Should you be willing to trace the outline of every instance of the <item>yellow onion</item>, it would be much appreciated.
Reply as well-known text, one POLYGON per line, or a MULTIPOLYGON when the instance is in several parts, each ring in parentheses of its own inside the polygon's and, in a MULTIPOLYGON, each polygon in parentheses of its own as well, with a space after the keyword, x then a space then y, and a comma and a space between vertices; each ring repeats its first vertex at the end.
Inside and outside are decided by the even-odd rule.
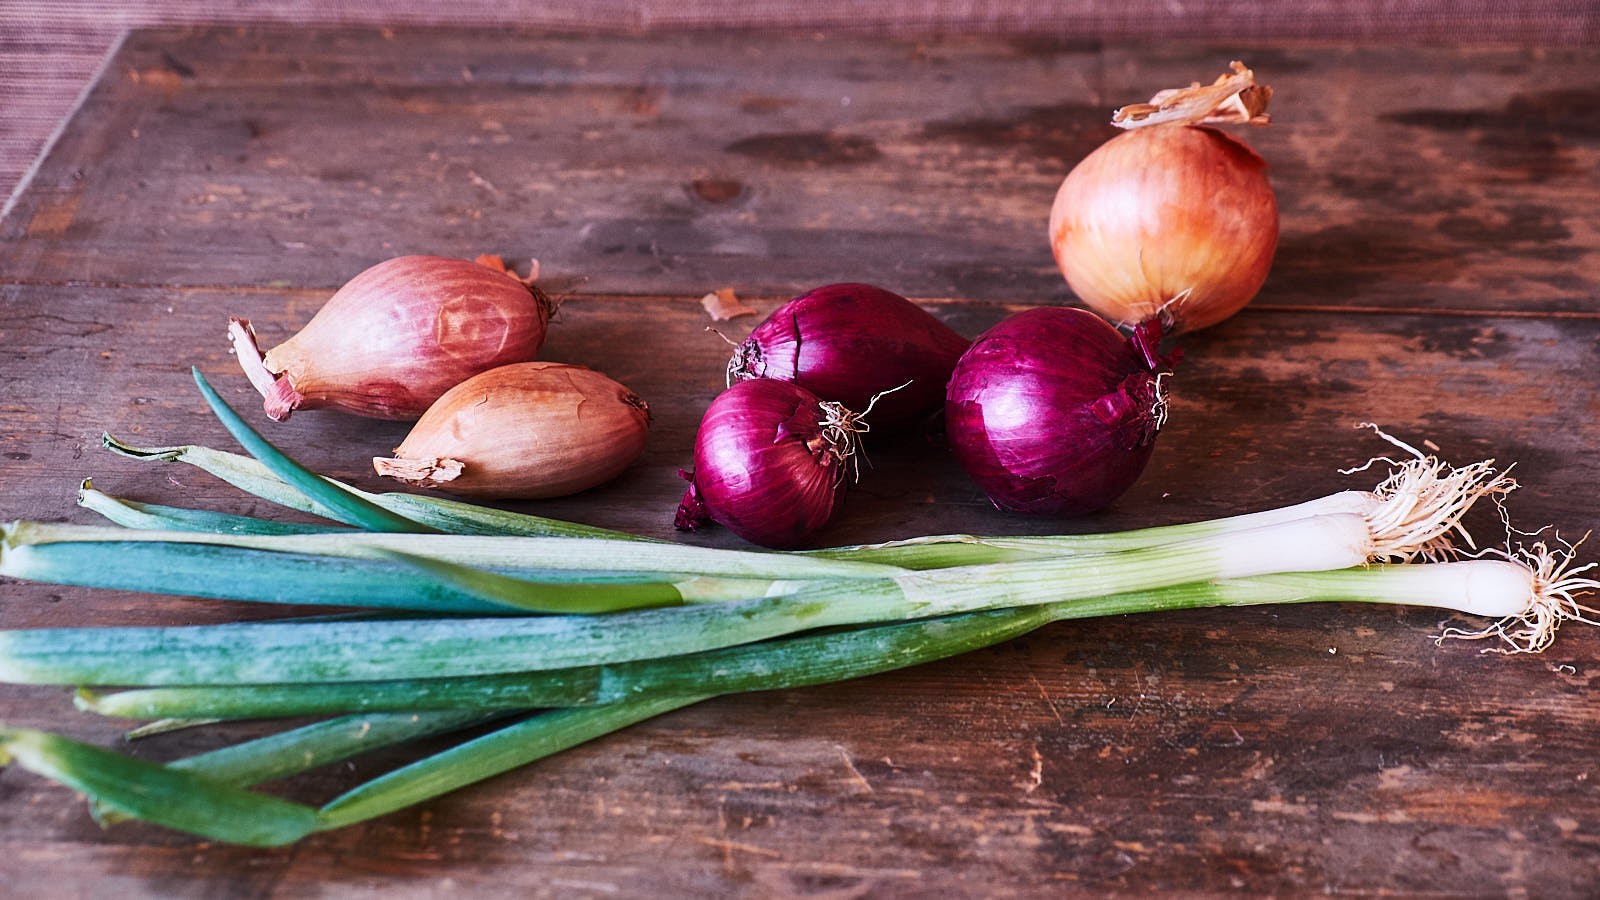
POLYGON ((265 412, 273 420, 284 420, 296 409, 332 408, 377 419, 416 419, 447 390, 474 375, 499 366, 533 359, 543 343, 553 304, 540 290, 510 274, 496 257, 481 257, 479 262, 432 256, 403 256, 376 264, 342 286, 299 333, 262 354, 248 319, 230 318, 229 329, 236 355, 251 382, 263 396, 265 412))
POLYGON ((1264 160, 1244 143, 1205 123, 1245 122, 1266 124, 1264 109, 1271 90, 1254 84, 1252 72, 1235 62, 1233 73, 1208 86, 1161 92, 1149 102, 1119 109, 1113 121, 1129 129, 1094 150, 1069 173, 1056 194, 1049 221, 1049 237, 1056 261, 1072 290, 1087 306, 1116 323, 1130 325, 1157 317, 1171 334, 1209 327, 1236 313, 1256 295, 1268 275, 1279 235, 1278 210, 1264 160))
POLYGON ((640 455, 645 445, 650 417, 647 404, 629 389, 600 373, 584 367, 547 362, 526 362, 501 367, 476 375, 446 392, 422 416, 391 458, 374 458, 376 472, 413 485, 481 498, 536 499, 563 496, 595 487, 619 475, 640 455))

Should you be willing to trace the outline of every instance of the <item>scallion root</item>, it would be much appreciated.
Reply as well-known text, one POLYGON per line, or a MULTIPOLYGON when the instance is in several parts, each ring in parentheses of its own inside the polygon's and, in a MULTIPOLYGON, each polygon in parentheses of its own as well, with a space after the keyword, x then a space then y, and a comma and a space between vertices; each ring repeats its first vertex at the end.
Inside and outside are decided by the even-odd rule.
POLYGON ((1558 546, 1542 541, 1514 550, 1492 552, 1528 566, 1533 576, 1533 590, 1528 607, 1521 613, 1503 618, 1481 629, 1449 627, 1436 637, 1436 645, 1447 639, 1473 640, 1498 639, 1500 645, 1485 648, 1480 652, 1510 655, 1543 652, 1551 645, 1561 624, 1567 620, 1600 626, 1600 611, 1579 603, 1579 593, 1600 589, 1600 579, 1584 576, 1596 567, 1596 562, 1573 567, 1577 547, 1583 540, 1570 544, 1557 538, 1552 539, 1558 546))
POLYGON ((1373 541, 1371 556, 1373 560, 1399 562, 1440 558, 1449 554, 1454 534, 1469 547, 1477 547, 1462 521, 1466 513, 1479 500, 1489 496, 1497 501, 1518 486, 1508 472, 1496 470, 1492 459, 1456 467, 1388 435, 1371 423, 1362 423, 1380 437, 1411 454, 1412 458, 1402 461, 1380 456, 1355 469, 1341 470, 1342 474, 1354 474, 1381 462, 1394 466, 1394 471, 1372 491, 1373 505, 1366 514, 1373 541))

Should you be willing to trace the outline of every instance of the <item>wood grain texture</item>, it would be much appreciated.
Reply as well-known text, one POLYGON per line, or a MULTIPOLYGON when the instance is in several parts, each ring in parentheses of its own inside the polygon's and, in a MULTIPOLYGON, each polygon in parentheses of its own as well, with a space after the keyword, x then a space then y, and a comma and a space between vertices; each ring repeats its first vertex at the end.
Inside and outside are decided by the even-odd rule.
POLYGON ((1071 42, 775 38, 758 44, 735 34, 674 35, 648 38, 399 32, 387 40, 365 32, 299 33, 202 31, 131 42, 0 233, 13 248, 13 279, 104 283, 132 270, 152 284, 337 286, 347 275, 390 255, 418 250, 470 257, 486 250, 539 256, 548 274, 598 293, 701 293, 720 286, 776 296, 810 287, 819 269, 845 277, 864 271, 906 295, 1062 302, 1069 297, 1044 242, 1039 196, 1049 197, 1070 165, 1110 135, 1109 109, 1224 68, 1230 55, 1244 56, 1279 92, 1276 126, 1244 135, 1270 162, 1285 221, 1277 269, 1259 299, 1264 304, 1563 311, 1586 308, 1600 231, 1595 114, 1600 87, 1584 50, 1364 50, 1143 47, 1136 53, 1071 42), (370 165, 375 142, 390 165, 370 165))
POLYGON ((445 5, 409 0, 348 4, 303 0, 12 0, 0 7, 0 100, 8 114, 0 118, 0 197, 10 196, 95 73, 96 66, 128 28, 238 25, 292 27, 453 27, 643 31, 778 28, 919 37, 934 34, 975 34, 1091 40, 1169 38, 1176 35, 1207 41, 1379 40, 1407 43, 1445 43, 1457 40, 1463 20, 1502 43, 1544 47, 1592 45, 1600 29, 1600 13, 1583 0, 1525 0, 1463 4, 1457 0, 1325 0, 1297 3, 1291 11, 1268 0, 1189 0, 1181 5, 1151 2, 1107 4, 1083 0, 1043 4, 1020 0, 861 3, 850 0, 788 0, 756 3, 725 0, 543 0, 537 3, 464 0, 445 5))
MULTIPOLYGON (((336 286, 372 261, 405 251, 535 257, 571 293, 544 356, 600 368, 648 399, 656 416, 645 458, 613 485, 524 509, 667 537, 699 415, 721 386, 725 352, 697 298, 728 285, 765 314, 796 288, 852 277, 902 289, 967 336, 1030 304, 1071 302, 1042 245, 1043 218, 1059 175, 1101 138, 1104 107, 1209 73, 1227 52, 958 40, 927 42, 421 33, 225 32, 137 34, 0 230, 0 517, 94 521, 71 500, 83 476, 113 494, 258 514, 280 513, 188 467, 130 462, 98 449, 103 430, 134 443, 232 445, 192 388, 194 364, 274 439, 318 470, 377 490, 368 460, 399 443, 406 426, 312 412, 269 424, 226 349, 226 316, 249 316, 268 345, 300 327, 336 286)), ((0 773, 0 878, 18 895, 223 896, 928 896, 1303 894, 1584 897, 1600 879, 1593 632, 1570 625, 1546 656, 1502 659, 1429 639, 1451 620, 1435 611, 1326 606, 1180 613, 1063 624, 970 656, 843 685, 712 700, 409 811, 272 852, 220 847, 142 825, 99 831, 69 792, 21 772, 0 773)), ((872 447, 872 465, 825 542, 879 540, 937 531, 1032 532, 1121 528, 1233 513, 1371 483, 1337 471, 1392 449, 1355 425, 1371 420, 1457 460, 1515 460, 1524 486, 1509 502, 1515 521, 1576 536, 1596 525, 1592 487, 1600 481, 1600 316, 1595 315, 1596 149, 1590 109, 1553 94, 1595 90, 1595 51, 1290 49, 1247 56, 1286 102, 1276 126, 1247 136, 1272 162, 1284 211, 1284 249, 1259 304, 1186 342, 1170 424, 1142 481, 1107 512, 1066 523, 996 513, 940 449, 913 439, 872 447)), ((217 622, 275 613, 251 606, 0 582, 3 627, 217 622)), ((115 745, 120 725, 73 711, 65 690, 0 687, 0 720, 115 745)), ((282 789, 300 799, 321 799, 420 752, 406 747, 312 774, 282 789)), ((273 729, 253 723, 167 735, 127 749, 166 760, 273 729)), ((738 539, 712 530, 683 540, 733 548, 738 539)), ((1487 544, 1501 537, 1488 513, 1472 522, 1487 544)), ((717 326, 737 339, 755 318, 717 326)))

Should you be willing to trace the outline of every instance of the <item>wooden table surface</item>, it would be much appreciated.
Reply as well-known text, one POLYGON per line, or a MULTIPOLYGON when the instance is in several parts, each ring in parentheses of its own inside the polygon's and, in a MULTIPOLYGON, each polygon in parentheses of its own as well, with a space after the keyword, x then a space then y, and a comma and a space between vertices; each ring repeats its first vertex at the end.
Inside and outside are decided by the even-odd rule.
MULTIPOLYGON (((1073 302, 1043 240, 1050 199, 1069 166, 1109 136, 1108 110, 1245 60, 1277 90, 1274 126, 1242 135, 1270 161, 1283 219, 1276 266, 1255 304, 1225 325, 1188 337, 1169 422, 1145 477, 1109 511, 1077 521, 1041 522, 996 513, 944 453, 914 443, 881 449, 826 542, 880 540, 936 531, 1025 532, 1096 530, 1188 520, 1289 503, 1371 481, 1337 471, 1390 449, 1356 424, 1369 420, 1455 460, 1517 462, 1514 521, 1575 537, 1594 527, 1600 468, 1600 49, 1118 46, 990 39, 894 40, 718 33, 634 37, 495 32, 215 30, 134 32, 0 226, 0 517, 93 522, 73 501, 79 480, 137 499, 276 516, 278 512, 190 468, 133 463, 98 449, 104 430, 136 443, 234 446, 191 388, 195 364, 277 441, 319 471, 381 490, 366 461, 397 443, 406 427, 311 412, 268 424, 227 351, 225 317, 248 315, 269 344, 295 331, 339 284, 374 262, 403 253, 539 258, 546 287, 569 294, 545 356, 602 369, 649 400, 656 420, 645 458, 612 486, 526 509, 667 538, 699 415, 722 385, 725 355, 698 298, 728 286, 764 313, 801 289, 837 280, 868 280, 913 297, 970 337, 1019 308, 1073 302)), ((1333 894, 1591 897, 1600 883, 1600 716, 1595 713, 1600 633, 1570 624, 1544 656, 1482 656, 1476 644, 1433 644, 1446 614, 1331 605, 1178 613, 1062 624, 963 658, 837 686, 723 698, 671 714, 423 806, 279 850, 240 850, 137 824, 99 830, 72 792, 20 770, 0 773, 0 879, 15 896, 705 896, 1333 894)), ((254 606, 5 582, 0 584, 3 627, 217 622, 276 613, 254 606)), ((2 686, 0 720, 115 746, 127 724, 73 711, 68 690, 2 686)), ((254 723, 181 732, 125 747, 147 759, 169 759, 281 727, 254 723)), ((281 789, 297 799, 322 799, 417 752, 408 748, 313 773, 281 789)), ((684 540, 733 548, 739 540, 714 531, 684 540)), ((758 320, 722 324, 736 338, 758 320)))

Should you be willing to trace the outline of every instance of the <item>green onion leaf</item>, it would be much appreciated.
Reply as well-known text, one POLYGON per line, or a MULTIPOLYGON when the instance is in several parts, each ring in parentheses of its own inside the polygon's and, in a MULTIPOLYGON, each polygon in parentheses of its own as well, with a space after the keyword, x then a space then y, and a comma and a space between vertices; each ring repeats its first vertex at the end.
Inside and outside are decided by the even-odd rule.
MULTIPOLYGON (((138 718, 165 716, 209 716, 231 719, 341 713, 359 710, 510 709, 604 705, 649 696, 686 696, 794 688, 862 677, 957 655, 1019 636, 1064 614, 1064 607, 1047 606, 976 613, 904 623, 827 631, 694 654, 619 664, 488 676, 368 682, 150 688, 101 695, 80 691, 78 707, 105 715, 138 718)), ((1193 585, 1187 590, 1210 597, 1217 591, 1213 585, 1193 585)))
POLYGON ((332 800, 321 808, 319 830, 332 830, 393 812, 500 774, 672 710, 697 703, 706 697, 670 697, 645 699, 593 708, 548 712, 517 723, 376 778, 332 800))
POLYGON ((94 488, 90 480, 86 479, 81 484, 78 497, 78 505, 98 513, 110 521, 124 527, 148 530, 172 530, 219 534, 306 534, 333 533, 349 530, 341 526, 287 522, 206 510, 142 503, 110 495, 94 488))
POLYGON ((257 847, 279 846, 299 840, 318 827, 318 814, 309 807, 246 790, 189 772, 154 764, 45 732, 25 729, 0 728, 0 760, 11 759, 32 771, 83 793, 103 809, 213 839, 257 847))
POLYGON ((340 513, 345 520, 370 531, 421 533, 437 532, 433 528, 393 512, 334 485, 287 456, 247 424, 214 390, 198 369, 194 366, 192 373, 197 385, 214 414, 241 445, 277 476, 323 506, 340 513))
MULTIPOLYGON (((467 535, 508 535, 599 538, 658 543, 663 542, 623 532, 477 505, 443 497, 399 492, 373 494, 324 476, 325 481, 349 493, 445 533, 467 535)), ((152 448, 134 447, 106 433, 102 438, 104 448, 129 459, 147 462, 179 462, 196 467, 257 497, 288 508, 354 524, 342 518, 340 512, 321 505, 280 479, 255 458, 197 445, 182 445, 152 448)))
POLYGON ((526 580, 419 555, 378 548, 379 555, 413 568, 427 576, 419 583, 432 583, 463 596, 477 598, 491 605, 545 613, 594 614, 653 607, 682 605, 683 595, 673 584, 660 582, 584 584, 553 584, 526 580))

